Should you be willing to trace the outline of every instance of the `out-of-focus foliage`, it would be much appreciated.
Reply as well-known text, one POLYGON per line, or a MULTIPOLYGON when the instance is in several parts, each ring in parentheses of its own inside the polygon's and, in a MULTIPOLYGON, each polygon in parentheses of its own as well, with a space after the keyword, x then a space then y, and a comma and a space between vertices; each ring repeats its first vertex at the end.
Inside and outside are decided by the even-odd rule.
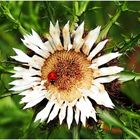
POLYGON ((140 138, 140 108, 139 110, 140 102, 140 48, 139 50, 140 42, 140 2, 107 2, 95 1, 97 2, 89 1, 76 2, 70 1, 33 1, 15 1, 4 2, 0 2, 0 138, 41 138, 112 138, 140 138), (118 51, 123 54, 120 60, 120 65, 125 67, 126 71, 122 72, 120 79, 125 81, 122 86, 122 94, 126 95, 127 99, 131 100, 131 105, 125 107, 120 104, 113 110, 103 109, 105 110, 98 109, 98 116, 102 121, 87 127, 73 125, 70 131, 64 123, 61 127, 58 123, 51 125, 41 124, 33 122, 34 115, 33 110, 22 110, 22 105, 19 104, 20 98, 17 94, 19 93, 9 91, 10 87, 9 82, 12 81, 11 75, 13 72, 13 66, 18 64, 11 59, 10 56, 14 55, 12 48, 19 48, 26 52, 26 49, 20 40, 25 33, 30 33, 32 28, 33 29, 38 32, 42 37, 48 32, 50 20, 54 23, 58 20, 61 28, 69 19, 72 31, 77 23, 79 24, 84 20, 85 22, 86 30, 90 30, 99 25, 103 27, 98 41, 105 38, 109 38, 109 42, 104 51, 118 51), (105 131, 104 127, 102 127, 105 123, 111 131, 105 131), (112 131, 114 127, 121 130, 120 133, 112 131))

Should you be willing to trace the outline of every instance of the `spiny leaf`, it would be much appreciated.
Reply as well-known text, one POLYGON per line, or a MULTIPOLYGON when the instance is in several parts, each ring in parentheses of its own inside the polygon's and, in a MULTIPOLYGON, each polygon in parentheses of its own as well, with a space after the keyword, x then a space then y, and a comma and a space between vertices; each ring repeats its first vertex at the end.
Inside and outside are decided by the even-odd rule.
POLYGON ((104 111, 98 108, 97 107, 97 112, 98 112, 100 117, 107 123, 108 123, 111 128, 113 125, 120 127, 122 127, 122 123, 121 122, 117 117, 118 116, 116 116, 112 113, 114 112, 110 113, 106 110, 104 111))
POLYGON ((97 43, 101 40, 106 38, 108 33, 112 26, 113 25, 115 24, 123 11, 126 11, 124 9, 124 5, 126 5, 126 2, 125 2, 121 5, 120 6, 117 10, 115 15, 111 17, 109 22, 103 27, 103 29, 100 34, 96 42, 97 43))
POLYGON ((140 38, 140 33, 136 35, 134 36, 135 35, 132 36, 131 34, 131 37, 125 36, 127 35, 122 34, 122 36, 124 39, 124 40, 118 43, 117 44, 116 46, 115 44, 115 48, 113 44, 111 47, 108 47, 104 49, 109 52, 115 51, 119 51, 121 53, 126 54, 131 51, 134 50, 134 47, 140 44, 139 42, 140 38))
POLYGON ((134 36, 135 35, 131 35, 131 38, 130 36, 129 40, 124 41, 121 46, 118 46, 118 51, 122 53, 125 53, 131 50, 131 48, 132 48, 137 45, 138 45, 138 41, 140 40, 140 33, 138 34, 134 36))
POLYGON ((74 16, 74 13, 72 9, 71 11, 71 8, 66 5, 63 4, 62 6, 66 9, 64 10, 68 10, 66 11, 68 12, 72 15, 74 16))
POLYGON ((13 28, 14 28, 18 29, 21 34, 23 35, 27 33, 27 32, 22 26, 20 22, 14 18, 9 9, 7 5, 7 3, 3 2, 0 3, 0 8, 3 14, 9 21, 10 22, 13 24, 13 28))
POLYGON ((98 108, 97 111, 98 112, 100 117, 107 123, 110 125, 118 126, 120 128, 129 135, 133 137, 134 138, 140 139, 140 137, 137 135, 139 134, 137 134, 133 131, 128 128, 122 124, 122 123, 117 117, 116 115, 115 117, 115 115, 108 112, 109 111, 104 111, 98 108))

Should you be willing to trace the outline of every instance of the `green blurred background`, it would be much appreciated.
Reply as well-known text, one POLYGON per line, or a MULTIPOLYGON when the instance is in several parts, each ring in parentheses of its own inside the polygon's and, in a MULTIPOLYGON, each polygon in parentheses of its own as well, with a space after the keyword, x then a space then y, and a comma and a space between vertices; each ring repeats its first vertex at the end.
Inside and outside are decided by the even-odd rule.
MULTIPOLYGON (((70 2, 62 1, 51 2, 47 1, 33 1, 13 1, 9 2, 0 2, 0 138, 8 138, 6 139, 15 138, 74 138, 74 129, 68 130, 65 124, 61 126, 57 125, 48 128, 47 124, 41 125, 32 123, 34 114, 31 109, 25 111, 19 103, 21 97, 16 95, 18 93, 11 93, 9 90, 10 86, 8 84, 12 79, 10 74, 15 62, 9 57, 15 54, 12 48, 19 48, 26 52, 26 49, 20 40, 25 32, 31 33, 31 28, 38 32, 40 36, 44 36, 48 32, 50 20, 54 23, 59 20, 60 27, 63 27, 65 23, 69 20, 71 25, 72 30, 75 23, 80 24, 84 19, 85 23, 85 29, 88 30, 94 29, 96 26, 101 25, 104 32, 102 37, 111 39, 106 48, 106 52, 112 50, 112 48, 119 49, 123 52, 123 56, 120 60, 120 65, 121 65, 130 71, 124 75, 132 80, 124 83, 122 87, 123 94, 127 96, 128 100, 131 100, 132 104, 126 107, 119 105, 117 110, 113 112, 115 114, 111 115, 115 121, 119 114, 119 120, 123 126, 119 125, 119 123, 110 122, 110 119, 108 123, 112 126, 120 127, 124 131, 122 133, 116 134, 109 132, 105 132, 99 124, 92 128, 81 128, 79 134, 79 138, 139 138, 134 135, 140 136, 140 114, 139 110, 140 100, 140 83, 138 79, 140 79, 140 50, 139 46, 140 30, 140 2, 122 2, 88 1, 78 2, 68 1, 70 2), (127 128, 133 130, 134 134, 127 132, 127 128), (108 34, 106 37, 106 32, 108 34), (128 114, 133 113, 135 114, 128 114)), ((106 114, 100 117, 106 122, 106 114)))

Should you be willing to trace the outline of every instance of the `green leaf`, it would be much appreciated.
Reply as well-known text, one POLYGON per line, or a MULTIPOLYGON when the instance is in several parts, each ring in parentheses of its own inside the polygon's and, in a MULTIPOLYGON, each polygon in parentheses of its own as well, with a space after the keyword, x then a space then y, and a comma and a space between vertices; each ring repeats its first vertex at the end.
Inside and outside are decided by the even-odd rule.
POLYGON ((31 119, 32 113, 30 111, 26 111, 26 112, 18 108, 15 104, 13 100, 9 97, 5 98, 4 98, 0 100, 0 138, 3 139, 16 139, 21 138, 22 134, 23 134, 24 130, 27 126, 31 119))
POLYGON ((94 6, 94 7, 87 9, 87 11, 92 11, 103 8, 101 7, 94 6))
POLYGON ((9 69, 5 68, 4 67, 0 65, 0 73, 6 73, 13 74, 14 72, 14 70, 10 68, 9 69))
POLYGON ((71 138, 70 134, 71 136, 71 130, 70 130, 66 127, 68 126, 63 124, 61 125, 55 126, 51 132, 50 133, 48 138, 51 139, 66 139, 71 138))
POLYGON ((79 9, 79 3, 76 1, 74 1, 73 4, 73 8, 75 15, 78 15, 79 9))
POLYGON ((118 109, 117 107, 118 111, 124 114, 133 119, 140 119, 140 114, 139 114, 135 112, 130 111, 124 108, 119 108, 118 106, 118 109))
MULTIPOLYGON (((80 139, 97 139, 99 136, 100 135, 96 133, 100 130, 98 130, 94 129, 96 128, 92 129, 89 129, 85 127, 81 127, 80 134, 80 139)), ((100 138, 102 139, 101 135, 100 138)), ((96 125, 96 124, 95 123, 95 125, 96 125)))
POLYGON ((89 3, 89 1, 84 1, 80 3, 80 7, 78 12, 78 16, 81 16, 86 10, 89 3))
POLYGON ((123 82, 129 81, 132 80, 136 81, 140 80, 140 73, 136 73, 131 71, 124 71, 118 74, 120 76, 119 80, 123 82))
POLYGON ((140 88, 139 83, 140 85, 140 80, 136 82, 133 80, 129 80, 131 81, 128 81, 122 84, 121 90, 123 94, 124 94, 132 100, 133 102, 134 103, 139 105, 140 103, 140 99, 139 101, 140 97, 140 93, 139 95, 140 88))
POLYGON ((77 124, 76 123, 73 127, 73 139, 78 139, 79 137, 79 128, 77 124))

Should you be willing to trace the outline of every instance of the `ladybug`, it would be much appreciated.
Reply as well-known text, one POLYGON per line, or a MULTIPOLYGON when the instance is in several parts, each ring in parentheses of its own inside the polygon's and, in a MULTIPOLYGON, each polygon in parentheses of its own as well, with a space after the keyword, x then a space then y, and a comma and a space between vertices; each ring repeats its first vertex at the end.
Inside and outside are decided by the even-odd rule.
POLYGON ((55 71, 51 71, 48 75, 48 81, 52 84, 54 84, 55 83, 57 79, 57 75, 55 71))

